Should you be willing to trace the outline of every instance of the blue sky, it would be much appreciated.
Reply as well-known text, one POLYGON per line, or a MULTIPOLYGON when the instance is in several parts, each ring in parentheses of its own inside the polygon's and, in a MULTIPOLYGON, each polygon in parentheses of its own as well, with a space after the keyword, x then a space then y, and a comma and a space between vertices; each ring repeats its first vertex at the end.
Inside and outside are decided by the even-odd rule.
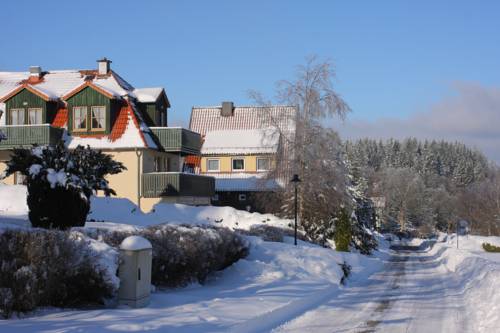
POLYGON ((297 64, 303 63, 306 56, 312 54, 331 59, 337 67, 336 86, 353 110, 350 120, 377 121, 380 117, 407 118, 418 112, 424 112, 454 92, 449 87, 456 82, 471 82, 487 87, 500 86, 500 1, 222 1, 15 1, 3 2, 0 14, 1 34, 0 71, 26 70, 30 65, 40 65, 45 69, 95 68, 95 59, 105 56, 113 60, 113 68, 136 87, 151 86, 165 86, 172 104, 171 121, 187 124, 191 105, 217 105, 223 100, 232 100, 237 104, 248 104, 247 90, 254 88, 272 97, 275 81, 292 77, 297 64))

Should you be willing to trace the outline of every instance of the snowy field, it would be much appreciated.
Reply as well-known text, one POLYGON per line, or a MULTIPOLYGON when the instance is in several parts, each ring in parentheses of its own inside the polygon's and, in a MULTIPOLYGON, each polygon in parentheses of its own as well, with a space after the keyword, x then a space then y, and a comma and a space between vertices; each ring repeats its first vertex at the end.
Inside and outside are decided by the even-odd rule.
MULTIPOLYGON (((371 256, 364 256, 354 253, 341 253, 302 242, 295 248, 292 238, 285 238, 285 243, 265 242, 256 237, 247 237, 251 244, 250 255, 224 270, 215 274, 203 285, 193 285, 180 289, 158 290, 152 294, 150 306, 140 309, 121 308, 76 310, 66 309, 42 309, 21 318, 0 321, 0 332, 267 332, 271 331, 296 332, 359 332, 363 331, 408 332, 447 332, 447 328, 454 328, 453 332, 495 332, 500 325, 500 295, 496 292, 500 287, 500 254, 486 253, 480 248, 483 242, 500 245, 500 238, 471 236, 460 238, 460 249, 456 249, 455 237, 442 235, 439 240, 430 248, 421 240, 414 240, 409 244, 423 247, 422 251, 416 253, 396 254, 389 250, 389 243, 379 237, 380 249, 371 256), (345 260, 353 267, 352 273, 345 286, 339 284, 343 274, 340 266, 345 260)), ((153 213, 142 214, 128 200, 99 198, 92 201, 92 211, 86 228, 134 229, 157 223, 187 223, 220 225, 238 229, 247 229, 256 223, 287 227, 292 221, 279 219, 271 215, 252 214, 225 207, 195 207, 167 204, 158 205, 153 213)), ((0 187, 0 223, 2 227, 28 227, 23 187, 0 187)))

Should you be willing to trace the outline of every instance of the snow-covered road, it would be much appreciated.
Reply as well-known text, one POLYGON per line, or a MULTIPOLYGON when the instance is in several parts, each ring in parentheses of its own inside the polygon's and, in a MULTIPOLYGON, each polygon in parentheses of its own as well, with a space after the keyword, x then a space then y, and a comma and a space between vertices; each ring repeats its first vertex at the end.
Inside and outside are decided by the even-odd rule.
POLYGON ((467 332, 471 330, 464 314, 463 294, 464 290, 454 279, 454 274, 444 269, 438 259, 441 253, 430 253, 427 248, 419 251, 409 251, 401 250, 389 258, 385 264, 385 269, 372 275, 369 279, 350 282, 346 288, 334 298, 315 308, 291 320, 274 331, 280 332, 391 332, 467 332))

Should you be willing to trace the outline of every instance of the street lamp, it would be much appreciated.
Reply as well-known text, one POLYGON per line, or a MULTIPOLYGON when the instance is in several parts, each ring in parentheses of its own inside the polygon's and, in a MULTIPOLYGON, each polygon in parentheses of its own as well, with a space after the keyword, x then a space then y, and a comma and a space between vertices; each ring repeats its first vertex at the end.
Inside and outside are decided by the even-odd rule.
POLYGON ((297 244, 297 205, 298 201, 297 196, 297 188, 298 184, 302 181, 299 178, 298 174, 294 174, 292 180, 291 178, 291 182, 294 184, 295 196, 295 225, 294 242, 295 247, 297 244))

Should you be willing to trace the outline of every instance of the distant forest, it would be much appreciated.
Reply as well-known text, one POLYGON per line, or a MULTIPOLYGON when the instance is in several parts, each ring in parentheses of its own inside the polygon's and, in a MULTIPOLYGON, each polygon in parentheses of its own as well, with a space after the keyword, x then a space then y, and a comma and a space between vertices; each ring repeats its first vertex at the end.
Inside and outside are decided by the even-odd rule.
POLYGON ((465 219, 471 224, 472 232, 486 235, 500 235, 500 176, 498 167, 489 162, 482 152, 468 147, 461 143, 453 143, 442 141, 421 141, 411 138, 402 141, 398 140, 379 141, 367 139, 345 142, 344 147, 348 167, 355 186, 367 197, 374 198, 386 204, 378 210, 378 223, 381 228, 392 230, 397 229, 428 234, 436 230, 449 231, 454 229, 458 220, 465 219))

